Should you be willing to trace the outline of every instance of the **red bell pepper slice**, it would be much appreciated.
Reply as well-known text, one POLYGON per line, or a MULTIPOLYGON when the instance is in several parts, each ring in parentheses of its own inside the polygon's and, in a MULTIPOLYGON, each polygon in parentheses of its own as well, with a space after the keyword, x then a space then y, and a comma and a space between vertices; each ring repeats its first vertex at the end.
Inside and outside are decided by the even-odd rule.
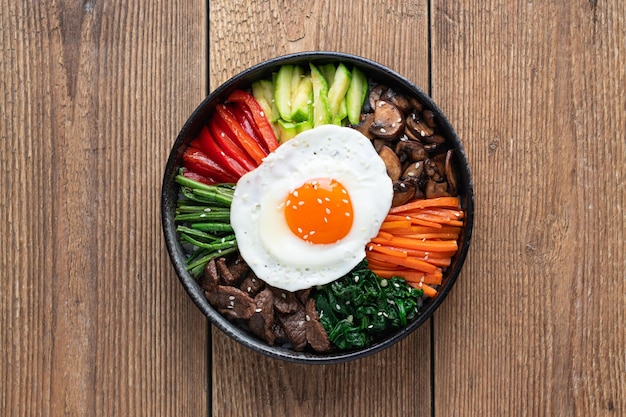
POLYGON ((195 172, 188 169, 184 169, 182 175, 187 178, 203 183, 209 185, 214 185, 219 183, 213 179, 199 174, 195 172))
POLYGON ((225 170, 198 148, 189 147, 183 154, 183 164, 185 168, 198 174, 204 176, 209 177, 220 183, 235 183, 237 179, 234 175, 225 170))
POLYGON ((279 146, 277 138, 271 125, 259 104, 250 93, 242 90, 234 90, 227 99, 228 102, 239 103, 246 105, 250 110, 267 148, 271 153, 279 146))
POLYGON ((257 165, 248 155, 231 137, 232 134, 222 127, 222 123, 214 116, 209 122, 209 127, 213 137, 219 147, 223 150, 225 154, 236 160, 242 167, 248 171, 255 169, 257 165))
POLYGON ((239 164, 236 160, 225 153, 218 145, 206 126, 203 126, 198 137, 200 144, 200 149, 202 150, 219 165, 226 170, 235 175, 237 179, 249 172, 239 164))
POLYGON ((239 144, 244 148, 250 157, 255 161, 257 165, 261 165, 263 158, 268 155, 261 147, 258 142, 245 131, 234 116, 224 104, 220 104, 216 106, 216 112, 213 117, 218 117, 230 131, 239 144))
POLYGON ((240 103, 228 103, 227 107, 242 127, 250 136, 256 140, 256 141, 266 153, 269 153, 261 134, 255 122, 251 112, 248 107, 240 103))

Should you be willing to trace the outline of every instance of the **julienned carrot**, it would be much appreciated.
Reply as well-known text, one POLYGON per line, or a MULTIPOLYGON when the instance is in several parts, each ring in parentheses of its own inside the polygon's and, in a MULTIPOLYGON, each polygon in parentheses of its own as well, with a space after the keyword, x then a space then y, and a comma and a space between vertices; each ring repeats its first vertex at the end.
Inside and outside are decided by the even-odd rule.
POLYGON ((411 220, 405 220, 386 221, 382 223, 380 229, 383 230, 394 228, 409 228, 411 225, 411 220))
POLYGON ((400 206, 394 207, 390 209, 389 213, 392 214, 402 213, 406 211, 416 209, 430 207, 439 207, 460 208, 460 201, 458 197, 436 197, 438 198, 422 199, 418 199, 400 206))
POLYGON ((410 268, 429 273, 434 273, 439 268, 429 263, 415 258, 409 257, 403 257, 390 254, 381 253, 373 251, 370 251, 367 256, 369 260, 370 259, 376 260, 393 264, 410 268))
POLYGON ((371 244, 367 246, 368 250, 372 251, 372 250, 385 254, 400 257, 406 258, 408 255, 406 251, 401 249, 395 248, 393 248, 386 246, 378 244, 371 244))
POLYGON ((430 252, 442 252, 457 251, 458 246, 456 241, 443 241, 420 239, 421 240, 407 238, 399 236, 395 236, 390 240, 380 240, 377 238, 372 239, 372 242, 377 243, 388 243, 395 247, 422 250, 430 252))

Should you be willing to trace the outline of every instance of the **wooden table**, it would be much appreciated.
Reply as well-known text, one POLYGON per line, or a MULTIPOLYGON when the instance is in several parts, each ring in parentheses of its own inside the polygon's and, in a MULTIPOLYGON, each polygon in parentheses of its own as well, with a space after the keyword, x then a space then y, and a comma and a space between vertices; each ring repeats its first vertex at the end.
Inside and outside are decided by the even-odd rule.
POLYGON ((626 195, 626 3, 619 1, 389 0, 364 3, 355 1, 149 1, 143 0, 1 1, 0 70, 0 416, 626 416, 626 285, 625 281, 626 195), (244 68, 274 56, 304 50, 333 50, 358 54, 391 67, 428 91, 450 118, 464 144, 473 170, 476 195, 476 220, 472 247, 459 281, 432 320, 394 347, 360 361, 330 366, 309 366, 281 362, 254 354, 212 329, 182 289, 168 260, 161 231, 159 202, 162 174, 168 152, 188 115, 209 91, 244 68))

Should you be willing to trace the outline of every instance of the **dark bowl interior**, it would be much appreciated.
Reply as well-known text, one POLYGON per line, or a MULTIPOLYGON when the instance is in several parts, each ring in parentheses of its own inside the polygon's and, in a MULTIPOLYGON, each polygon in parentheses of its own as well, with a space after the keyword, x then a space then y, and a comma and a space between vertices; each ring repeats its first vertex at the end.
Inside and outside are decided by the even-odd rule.
POLYGON ((451 289, 460 272, 469 248, 473 225, 474 194, 470 171, 465 152, 460 141, 445 115, 426 93, 402 76, 386 67, 365 58, 336 52, 305 52, 275 58, 254 66, 238 74, 214 90, 194 111, 179 133, 168 159, 162 185, 162 224, 168 252, 181 283, 199 309, 223 332, 248 348, 271 357, 293 362, 308 363, 337 363, 364 357, 388 347, 404 338, 430 318, 451 289), (185 268, 185 255, 177 237, 174 217, 179 188, 174 178, 182 163, 182 154, 189 144, 198 134, 203 124, 212 114, 217 103, 223 102, 234 89, 247 89, 255 79, 270 77, 282 64, 321 64, 340 61, 360 68, 368 77, 402 92, 408 92, 416 97, 439 117, 441 133, 451 143, 454 150, 454 162, 458 177, 458 191, 462 206, 466 213, 465 225, 459 240, 459 248, 444 276, 437 297, 425 301, 421 314, 404 328, 389 333, 387 337, 363 349, 325 354, 298 352, 278 346, 271 346, 227 320, 209 304, 202 289, 185 268))

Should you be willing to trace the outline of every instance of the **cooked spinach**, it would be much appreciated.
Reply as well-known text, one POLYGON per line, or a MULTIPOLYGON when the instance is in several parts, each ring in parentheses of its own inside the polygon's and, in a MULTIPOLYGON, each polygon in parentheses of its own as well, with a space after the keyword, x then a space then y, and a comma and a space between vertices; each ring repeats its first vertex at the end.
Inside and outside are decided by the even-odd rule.
POLYGON ((381 279, 368 269, 365 259, 347 275, 329 284, 319 287, 314 295, 321 323, 328 334, 330 341, 340 349, 351 349, 365 347, 382 334, 390 330, 403 327, 418 314, 423 291, 411 287, 401 278, 381 279))

